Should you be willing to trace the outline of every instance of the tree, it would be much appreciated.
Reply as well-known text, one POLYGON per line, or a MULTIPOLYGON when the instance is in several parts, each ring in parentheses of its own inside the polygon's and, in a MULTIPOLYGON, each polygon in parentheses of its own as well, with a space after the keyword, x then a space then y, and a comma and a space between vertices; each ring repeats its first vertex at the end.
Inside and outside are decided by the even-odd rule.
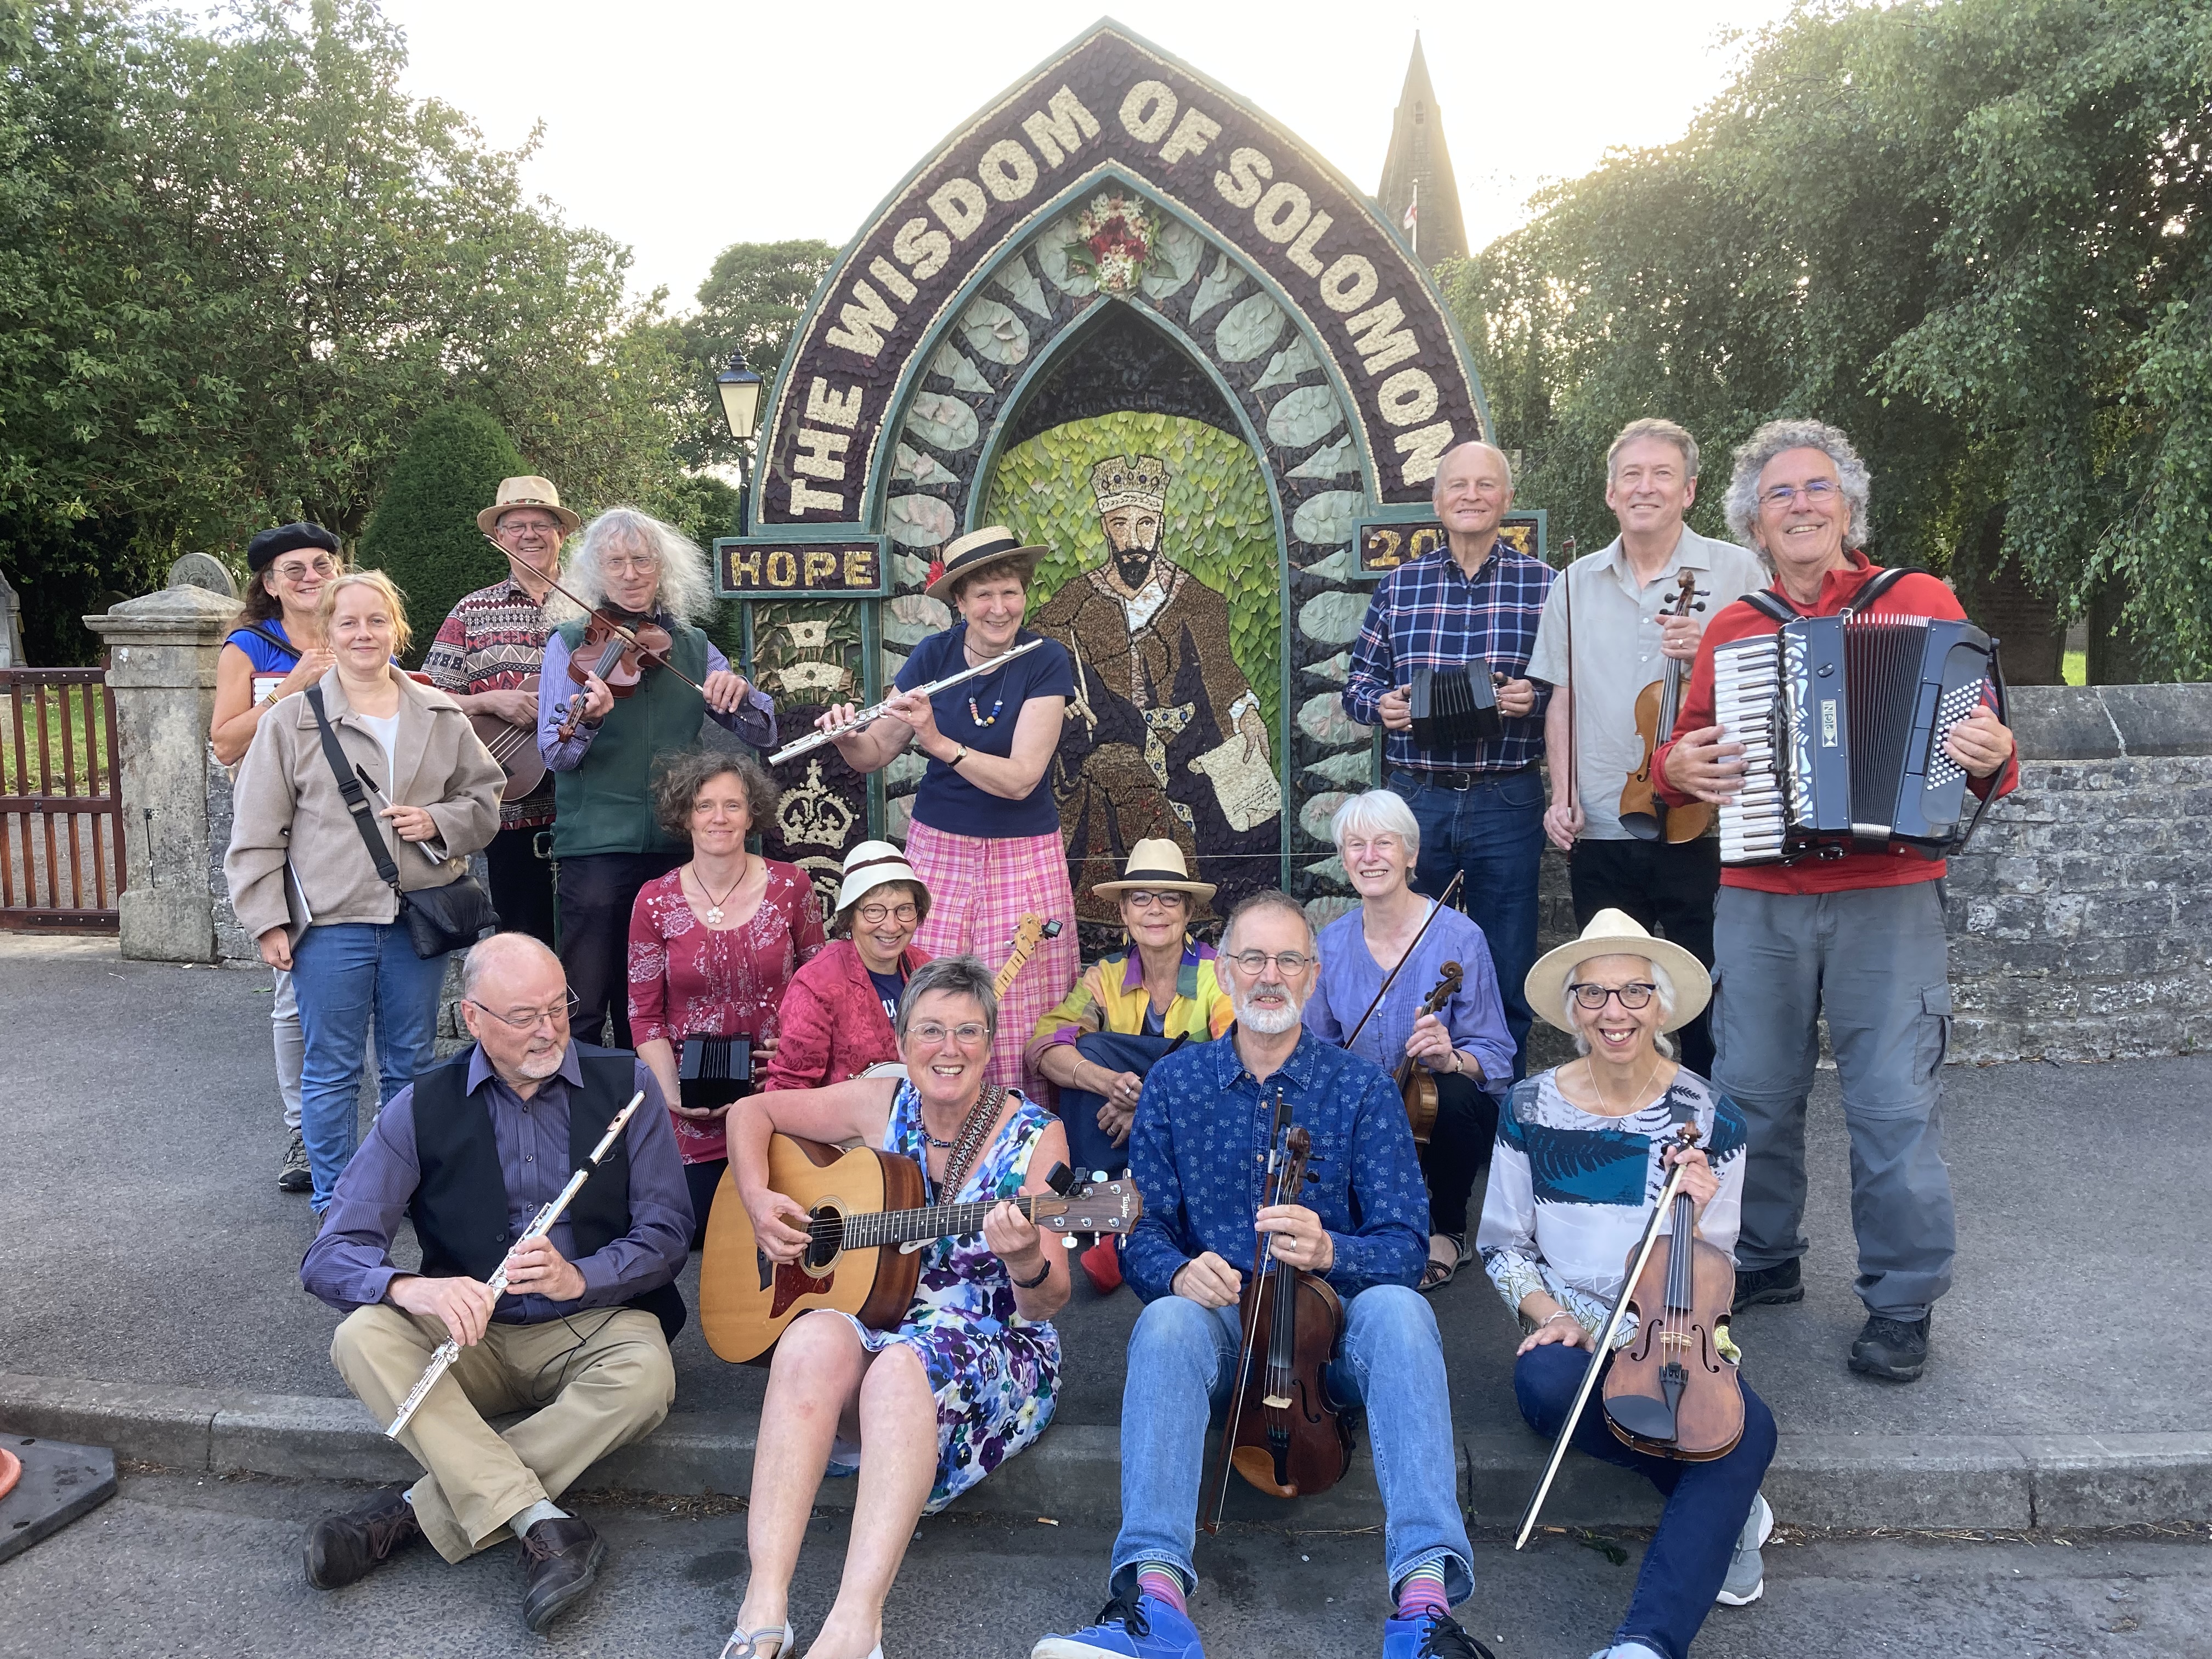
MULTIPOLYGON (((2008 665, 2022 681, 2056 678, 2061 612, 2124 610, 2166 672, 2212 672, 2212 465, 2207 465, 2212 272, 2205 216, 2212 9, 2202 0, 1949 0, 1920 8, 1805 9, 1750 42, 1734 83, 1674 145, 1613 156, 1596 172, 1539 197, 1534 221, 1445 276, 1475 342, 1504 446, 1524 451, 1523 498, 1553 508, 1555 531, 1598 546, 1614 532, 1601 501, 1603 448, 1626 419, 1663 413, 1690 425, 1711 454, 1698 527, 1717 530, 1725 447, 1774 415, 1817 415, 1849 430, 1876 476, 1874 547, 1884 560, 1948 570, 1971 611, 2006 636, 2008 665)), ((2102 652, 2093 670, 2137 667, 2102 652)))
POLYGON ((749 366, 773 385, 795 328, 813 291, 836 258, 837 250, 826 242, 804 239, 768 243, 734 243, 721 252, 697 294, 699 310, 682 324, 684 376, 684 436, 678 447, 679 459, 693 469, 733 464, 743 453, 727 432, 713 383, 734 349, 743 350, 749 366))
POLYGON ((477 528, 477 514, 495 501, 501 480, 532 471, 507 434, 489 414, 466 404, 453 404, 434 410, 418 422, 393 465, 373 516, 360 540, 358 563, 385 571, 405 594, 413 641, 408 660, 417 665, 455 602, 470 592, 502 579, 508 563, 477 528))

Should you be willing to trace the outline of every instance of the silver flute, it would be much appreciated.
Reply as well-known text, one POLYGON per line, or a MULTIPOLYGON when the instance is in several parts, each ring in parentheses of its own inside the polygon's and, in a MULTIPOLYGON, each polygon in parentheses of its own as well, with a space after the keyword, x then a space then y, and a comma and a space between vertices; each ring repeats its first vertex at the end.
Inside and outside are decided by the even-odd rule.
MULTIPOLYGON (((782 747, 769 757, 770 764, 780 763, 832 741, 836 737, 859 731, 884 714, 889 705, 889 699, 860 711, 851 721, 830 729, 814 732, 782 747)), ((1023 642, 983 663, 914 689, 912 695, 931 697, 940 690, 996 669, 1014 658, 1048 642, 1042 636, 1023 642)))
MULTIPOLYGON (((513 1249, 548 1233, 588 1179, 604 1160, 646 1096, 641 1089, 613 1119, 585 1165, 576 1170, 561 1192, 542 1207, 487 1282, 495 1303, 507 1291, 507 1262, 513 1249)), ((396 1440, 436 1383, 459 1356, 462 1347, 457 1338, 449 1337, 434 1353, 425 1371, 403 1401, 385 1434, 396 1440)))

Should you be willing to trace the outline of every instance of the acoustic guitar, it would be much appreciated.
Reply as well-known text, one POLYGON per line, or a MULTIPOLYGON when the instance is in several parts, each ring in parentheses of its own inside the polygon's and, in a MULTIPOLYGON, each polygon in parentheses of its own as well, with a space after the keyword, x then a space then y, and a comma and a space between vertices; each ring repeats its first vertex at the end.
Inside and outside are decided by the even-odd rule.
MULTIPOLYGON (((517 726, 490 714, 473 714, 467 717, 477 736, 501 767, 506 781, 501 790, 503 801, 517 802, 532 793, 542 784, 547 770, 538 747, 536 720, 526 726, 517 726)), ((535 693, 539 686, 539 677, 532 673, 514 689, 535 693)))
MULTIPOLYGON (((760 1363, 794 1318, 817 1307, 838 1310, 878 1330, 896 1327, 913 1303, 921 1268, 920 1247, 938 1238, 977 1234, 998 1199, 925 1206, 922 1169, 912 1159, 866 1146, 847 1152, 815 1141, 775 1134, 769 1146, 769 1185, 808 1211, 812 1243, 799 1261, 776 1264, 758 1246, 750 1217, 735 1188, 733 1171, 726 1171, 711 1211, 700 1270, 699 1309, 702 1330, 713 1351, 731 1363, 760 1363)), ((1078 1234, 1128 1233, 1142 1213, 1142 1200, 1132 1181, 1070 1183, 1065 1192, 1028 1195, 1012 1200, 1043 1232, 1073 1242, 1078 1234)))
MULTIPOLYGON (((994 996, 1002 1000, 1042 942, 1058 937, 1063 930, 1063 923, 1033 914, 1024 915, 1011 944, 1009 955, 993 977, 994 996)), ((877 1062, 856 1074, 863 1079, 890 1078, 904 1079, 909 1076, 906 1066, 899 1060, 877 1062)))

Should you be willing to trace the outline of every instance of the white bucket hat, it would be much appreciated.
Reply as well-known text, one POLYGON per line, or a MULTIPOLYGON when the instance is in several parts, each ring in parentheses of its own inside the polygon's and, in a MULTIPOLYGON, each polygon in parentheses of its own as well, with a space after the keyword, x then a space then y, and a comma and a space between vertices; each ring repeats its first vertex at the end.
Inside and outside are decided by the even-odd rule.
POLYGON ((927 889, 899 848, 885 841, 870 840, 857 844, 845 854, 836 908, 841 913, 877 886, 899 882, 910 882, 927 896, 927 889))

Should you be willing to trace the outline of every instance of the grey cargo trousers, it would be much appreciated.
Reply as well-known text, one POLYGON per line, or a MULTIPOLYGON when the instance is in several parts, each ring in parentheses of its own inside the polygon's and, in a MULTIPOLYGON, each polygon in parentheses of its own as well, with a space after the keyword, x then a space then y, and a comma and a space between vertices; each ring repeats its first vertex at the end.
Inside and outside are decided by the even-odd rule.
POLYGON ((1955 1245, 1954 1200, 1942 1146, 1940 1068, 1948 1047, 1952 1007, 1940 880, 1906 885, 1814 895, 1780 895, 1724 885, 1718 894, 1715 933, 1716 1084, 1742 1108, 1749 1134, 1737 1262, 1745 1273, 1801 1257, 1808 1246, 1801 1227, 1806 1190, 1804 1121, 1818 1054, 1817 1017, 1825 1011, 1838 1066, 1850 1150, 1853 1224, 1857 1246, 1856 1292, 1871 1312, 1915 1322, 1950 1286, 1955 1245))

